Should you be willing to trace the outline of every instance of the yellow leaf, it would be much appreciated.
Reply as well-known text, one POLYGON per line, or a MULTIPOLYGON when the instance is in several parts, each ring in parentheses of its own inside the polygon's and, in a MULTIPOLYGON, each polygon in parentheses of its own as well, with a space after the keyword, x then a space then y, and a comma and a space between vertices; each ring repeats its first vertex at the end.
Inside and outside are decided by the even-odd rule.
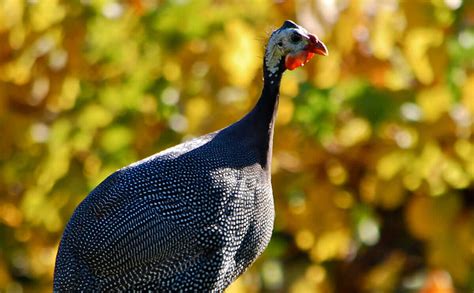
POLYGON ((408 31, 404 42, 405 46, 405 54, 409 63, 410 64, 415 75, 422 84, 429 84, 434 80, 434 74, 432 66, 429 60, 427 52, 430 48, 440 46, 444 40, 442 31, 434 28, 415 28, 408 31))
POLYGON ((78 79, 70 76, 66 77, 62 85, 61 95, 59 100, 58 102, 58 106, 61 110, 66 109, 70 109, 75 106, 75 102, 80 90, 80 84, 78 79))
POLYGON ((281 82, 280 93, 282 95, 286 95, 292 97, 296 96, 298 94, 299 88, 299 82, 300 82, 297 77, 297 75, 292 72, 288 72, 282 80, 281 82))
POLYGON ((311 231, 307 229, 303 229, 303 230, 298 231, 295 237, 295 240, 298 247, 303 250, 307 250, 311 248, 313 246, 314 242, 314 235, 311 231))
POLYGON ((355 118, 348 121, 343 125, 338 134, 339 140, 342 145, 349 147, 365 141, 369 139, 371 134, 371 128, 369 123, 367 120, 360 118, 355 118))
POLYGON ((46 29, 55 23, 62 20, 66 14, 64 7, 60 4, 58 0, 42 0, 38 1, 31 5, 31 18, 32 28, 37 31, 41 31, 46 29))
POLYGON ((243 21, 235 19, 227 23, 225 27, 226 39, 223 43, 221 50, 222 50, 221 64, 225 71, 227 72, 230 83, 237 86, 248 87, 256 74, 257 70, 261 68, 261 63, 258 57, 263 55, 263 50, 257 41, 257 37, 252 29, 246 24, 243 21))
POLYGON ((389 58, 392 54, 392 53, 396 39, 397 29, 399 30, 403 21, 402 16, 398 14, 392 9, 382 9, 377 13, 375 17, 375 21, 373 29, 371 33, 371 37, 370 41, 372 49, 374 56, 380 59, 384 60, 389 58))
POLYGON ((338 230, 330 231, 323 234, 321 236, 311 250, 310 254, 312 259, 316 261, 324 261, 332 259, 340 259, 345 257, 349 253, 350 241, 350 233, 346 230, 340 229, 338 230))
POLYGON ((96 104, 90 104, 83 110, 78 119, 78 124, 81 128, 86 129, 94 129, 100 127, 106 126, 112 121, 113 115, 104 107, 100 105, 96 104))
POLYGON ((441 115, 448 111, 452 102, 452 96, 450 90, 445 86, 437 86, 432 88, 426 89, 419 92, 416 98, 417 102, 420 106, 422 110, 424 120, 429 122, 433 122, 439 119, 441 115))
POLYGON ((188 120, 188 124, 189 126, 188 131, 193 134, 199 127, 203 121, 207 118, 210 113, 209 99, 201 97, 194 97, 187 101, 186 106, 186 116, 188 120))
POLYGON ((474 74, 471 74, 467 79, 462 89, 462 102, 467 109, 468 109, 472 116, 474 116, 474 74))
POLYGON ((315 72, 316 72, 314 79, 316 86, 320 88, 329 88, 335 85, 339 80, 341 72, 340 64, 341 62, 341 55, 339 51, 335 48, 331 48, 330 54, 328 56, 324 56, 324 58, 318 58, 314 63, 316 68, 315 72))
POLYGON ((0 32, 1 32, 19 25, 22 21, 24 9, 24 5, 25 1, 11 0, 5 0, 0 2, 0 32))
POLYGON ((283 125, 288 124, 291 120, 293 116, 294 108, 293 102, 290 98, 282 96, 283 97, 280 97, 278 114, 277 119, 277 124, 279 125, 283 125))
POLYGON ((380 159, 377 165, 377 171, 378 175, 381 179, 388 180, 392 179, 405 165, 407 157, 406 153, 401 151, 394 151, 380 159))
POLYGON ((460 199, 453 194, 447 194, 441 197, 419 196, 412 196, 406 208, 406 219, 409 229, 414 236, 420 239, 439 239, 442 237, 451 233, 452 224, 461 206, 460 199))

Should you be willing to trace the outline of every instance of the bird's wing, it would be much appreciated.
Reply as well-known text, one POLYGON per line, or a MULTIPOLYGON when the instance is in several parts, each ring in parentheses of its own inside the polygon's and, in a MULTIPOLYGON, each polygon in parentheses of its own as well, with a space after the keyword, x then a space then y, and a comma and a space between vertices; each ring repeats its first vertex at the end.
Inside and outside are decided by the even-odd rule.
MULTIPOLYGON (((121 274, 134 268, 164 261, 171 257, 181 250, 186 249, 185 245, 193 242, 188 240, 196 232, 185 224, 193 220, 193 213, 180 201, 179 197, 169 196, 171 194, 154 190, 152 195, 137 191, 136 184, 131 184, 129 174, 119 171, 108 178, 96 188, 80 206, 76 212, 78 218, 74 217, 68 229, 72 235, 68 235, 70 245, 74 245, 76 253, 95 275, 103 277, 113 275, 121 274)), ((143 190, 151 190, 145 186, 141 186, 143 190)))
POLYGON ((214 138, 214 134, 180 145, 131 165, 114 173, 93 190, 77 209, 68 226, 66 238, 78 256, 96 276, 108 276, 122 274, 127 271, 153 263, 158 267, 160 262, 168 261, 184 250, 189 255, 191 250, 199 251, 199 247, 206 249, 219 247, 219 230, 213 226, 222 202, 222 188, 216 188, 212 172, 203 168, 203 164, 209 164, 209 156, 204 145, 214 138), (215 240, 201 239, 211 233, 215 240))

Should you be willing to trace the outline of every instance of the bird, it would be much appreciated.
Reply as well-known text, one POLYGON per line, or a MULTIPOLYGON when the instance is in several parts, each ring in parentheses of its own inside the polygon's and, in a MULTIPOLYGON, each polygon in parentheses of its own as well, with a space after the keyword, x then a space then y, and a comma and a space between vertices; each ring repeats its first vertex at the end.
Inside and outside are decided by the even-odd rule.
POLYGON ((315 54, 327 55, 328 51, 325 45, 319 38, 291 20, 285 20, 282 26, 272 32, 266 46, 263 61, 263 88, 260 97, 253 108, 238 121, 222 129, 182 143, 115 171, 88 194, 86 198, 78 205, 66 226, 59 245, 54 272, 53 291, 66 291, 141 290, 175 292, 222 292, 255 261, 269 243, 272 233, 275 214, 271 181, 271 165, 274 128, 278 104, 280 84, 284 72, 305 65, 315 54))

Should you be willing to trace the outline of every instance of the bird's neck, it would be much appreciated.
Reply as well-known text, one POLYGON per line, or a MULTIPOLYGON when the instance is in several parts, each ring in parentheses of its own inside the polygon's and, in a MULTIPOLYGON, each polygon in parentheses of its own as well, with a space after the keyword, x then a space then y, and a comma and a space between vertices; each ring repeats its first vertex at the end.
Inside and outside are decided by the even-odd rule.
POLYGON ((255 106, 246 116, 243 120, 245 127, 251 138, 252 144, 256 146, 261 161, 260 164, 269 172, 271 167, 271 163, 273 140, 274 127, 278 105, 281 78, 284 71, 284 65, 281 61, 278 67, 278 69, 273 72, 269 71, 264 60, 264 83, 261 95, 255 106))

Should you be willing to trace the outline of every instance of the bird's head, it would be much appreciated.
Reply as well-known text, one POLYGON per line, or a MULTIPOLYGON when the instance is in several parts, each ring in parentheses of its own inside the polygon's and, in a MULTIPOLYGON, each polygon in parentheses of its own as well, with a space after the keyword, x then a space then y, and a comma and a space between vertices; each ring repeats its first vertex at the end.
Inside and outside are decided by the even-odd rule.
POLYGON ((310 33, 304 28, 289 20, 286 20, 281 27, 273 32, 268 43, 265 54, 265 65, 268 71, 275 74, 279 69, 282 63, 284 62, 284 69, 292 70, 305 64, 316 54, 323 55, 328 55, 328 51, 324 43, 319 40, 318 37, 310 33))

